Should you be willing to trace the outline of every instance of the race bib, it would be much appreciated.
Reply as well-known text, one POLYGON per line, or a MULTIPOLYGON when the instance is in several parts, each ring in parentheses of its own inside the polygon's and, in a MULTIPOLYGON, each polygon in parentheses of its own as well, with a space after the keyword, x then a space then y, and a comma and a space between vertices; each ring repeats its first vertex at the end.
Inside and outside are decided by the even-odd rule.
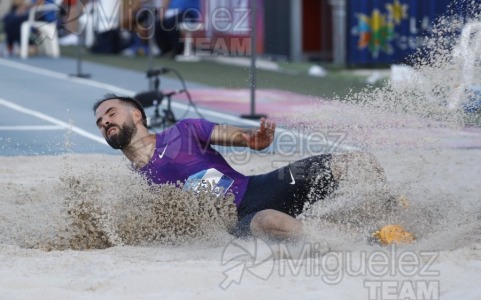
POLYGON ((232 186, 233 182, 231 178, 215 169, 211 168, 212 169, 205 170, 189 176, 184 185, 182 190, 192 191, 196 194, 200 193, 200 191, 210 191, 217 196, 221 195, 226 193, 228 189, 232 186))

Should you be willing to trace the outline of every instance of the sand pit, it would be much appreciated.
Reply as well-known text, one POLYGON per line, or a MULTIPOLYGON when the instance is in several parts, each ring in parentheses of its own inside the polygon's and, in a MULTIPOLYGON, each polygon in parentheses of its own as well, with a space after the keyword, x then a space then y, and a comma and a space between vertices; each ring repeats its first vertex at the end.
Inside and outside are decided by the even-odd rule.
MULTIPOLYGON (((191 233, 182 233, 188 238, 176 240, 155 236, 151 230, 164 226, 132 222, 129 231, 119 223, 128 213, 120 214, 115 209, 137 208, 138 217, 148 218, 148 211, 139 209, 138 204, 146 199, 137 198, 139 191, 127 187, 137 179, 128 171, 128 163, 119 156, 81 155, 0 158, 1 187, 0 192, 0 221, 1 297, 5 299, 56 299, 60 298, 131 299, 185 298, 214 299, 256 297, 355 299, 368 299, 388 285, 395 285, 398 292, 425 293, 432 296, 441 295, 443 299, 475 299, 481 292, 479 288, 481 249, 480 204, 478 179, 481 175, 481 152, 477 150, 440 150, 417 152, 402 151, 395 153, 381 152, 376 155, 385 168, 389 186, 404 191, 411 201, 410 207, 398 216, 398 220, 418 236, 415 245, 386 248, 370 244, 366 236, 373 225, 372 215, 366 214, 350 224, 341 213, 338 220, 310 224, 310 238, 297 244, 282 245, 254 240, 237 241, 225 231, 225 218, 214 222, 197 222, 198 229, 190 227, 191 233), (107 237, 93 237, 89 242, 71 243, 74 230, 66 201, 74 201, 66 178, 73 177, 84 185, 82 189, 75 185, 76 195, 98 204, 97 208, 104 211, 103 228, 91 229, 90 234, 106 233, 107 237), (377 267, 368 261, 383 258, 389 258, 385 265, 390 271, 382 275, 383 263, 377 262, 377 267), (406 269, 400 256, 411 260, 412 269, 406 269), (111 195, 127 195, 119 204, 111 195), (256 253, 254 260, 245 256, 246 252, 256 253), (135 234, 144 230, 147 235, 135 234), (292 256, 284 259, 286 253, 292 256)), ((278 167, 287 158, 253 156, 235 165, 237 169, 248 174, 255 174, 278 167)), ((360 208, 370 194, 358 191, 358 198, 348 193, 338 197, 342 207, 331 206, 331 212, 348 206, 360 208)))

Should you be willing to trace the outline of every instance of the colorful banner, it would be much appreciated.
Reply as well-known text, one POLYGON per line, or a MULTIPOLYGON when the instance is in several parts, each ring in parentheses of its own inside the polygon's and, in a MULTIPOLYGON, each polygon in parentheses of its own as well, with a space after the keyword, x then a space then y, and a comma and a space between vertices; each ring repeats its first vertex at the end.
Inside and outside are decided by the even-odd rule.
POLYGON ((430 33, 435 20, 446 12, 451 0, 350 0, 348 10, 348 64, 355 65, 361 64, 400 63, 418 48, 423 46, 427 37, 430 33))

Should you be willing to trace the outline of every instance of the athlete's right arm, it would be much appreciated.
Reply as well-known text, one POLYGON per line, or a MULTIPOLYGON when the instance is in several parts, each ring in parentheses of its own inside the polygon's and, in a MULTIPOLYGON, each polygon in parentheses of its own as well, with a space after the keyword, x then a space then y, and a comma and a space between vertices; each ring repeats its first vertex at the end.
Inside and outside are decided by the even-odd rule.
POLYGON ((273 142, 274 138, 276 123, 263 118, 262 117, 259 128, 253 129, 247 129, 226 125, 216 125, 211 135, 211 143, 216 145, 229 146, 248 147, 255 150, 261 150, 266 148, 273 142))

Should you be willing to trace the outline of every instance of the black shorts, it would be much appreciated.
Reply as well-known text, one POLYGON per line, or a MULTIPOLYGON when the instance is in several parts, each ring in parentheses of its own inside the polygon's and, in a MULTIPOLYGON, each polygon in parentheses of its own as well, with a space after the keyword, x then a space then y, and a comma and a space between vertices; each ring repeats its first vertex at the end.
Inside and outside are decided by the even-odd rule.
POLYGON ((331 155, 319 155, 294 162, 285 167, 279 169, 266 174, 254 176, 250 176, 246 192, 238 208, 238 223, 231 232, 234 236, 246 236, 251 234, 250 227, 250 223, 257 212, 268 209, 276 210, 287 214, 294 217, 303 212, 303 208, 307 204, 313 203, 326 197, 337 187, 337 183, 333 177, 330 166, 331 155))

